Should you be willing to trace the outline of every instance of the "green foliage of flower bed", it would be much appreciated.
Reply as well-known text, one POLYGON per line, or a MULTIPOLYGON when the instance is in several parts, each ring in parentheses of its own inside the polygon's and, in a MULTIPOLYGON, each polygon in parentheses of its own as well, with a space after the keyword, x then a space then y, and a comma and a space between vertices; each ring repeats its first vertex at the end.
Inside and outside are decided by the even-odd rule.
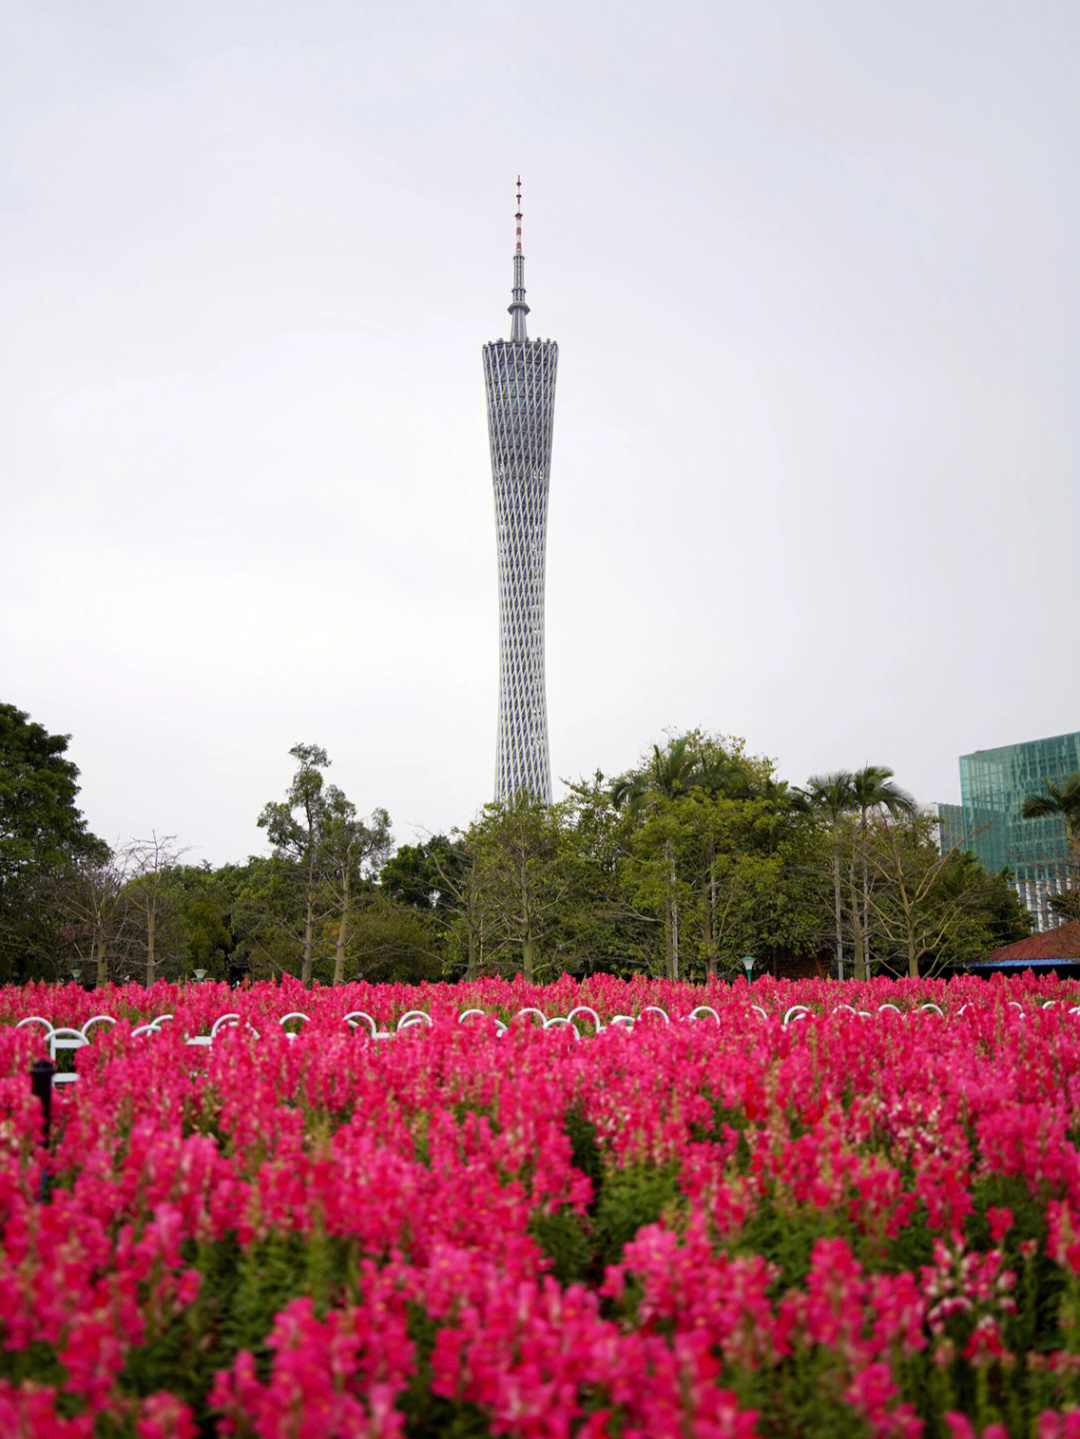
MULTIPOLYGON (((852 996, 868 1017, 828 1009, 829 990, 803 989, 810 1015, 791 1018, 792 990, 740 987, 708 994, 721 1022, 683 1020, 702 995, 670 985, 587 997, 603 1018, 661 1001, 669 1016, 574 1039, 566 1028, 459 1023, 452 993, 427 1024, 378 1041, 317 1013, 295 1039, 268 1024, 265 992, 238 999, 243 1023, 195 1052, 183 1040, 206 1016, 182 1013, 162 1033, 134 1039, 124 1019, 77 1053, 78 1082, 55 1093, 49 1149, 25 1073, 41 1037, 0 1027, 0 1434, 115 1439, 325 1435, 598 1436, 842 1435, 1067 1439, 1080 1433, 1080 1159, 1074 1096, 1080 1097, 1080 1015, 1027 982, 933 991, 946 1013, 920 1011, 926 989, 868 987, 852 996), (891 994, 904 1012, 870 1010, 891 994)), ((387 995, 402 1015, 417 996, 387 995)))

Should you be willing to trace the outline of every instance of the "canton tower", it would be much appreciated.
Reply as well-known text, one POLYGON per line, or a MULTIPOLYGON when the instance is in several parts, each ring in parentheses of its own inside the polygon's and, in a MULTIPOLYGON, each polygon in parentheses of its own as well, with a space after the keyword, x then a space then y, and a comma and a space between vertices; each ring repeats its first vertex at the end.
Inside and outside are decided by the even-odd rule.
POLYGON ((483 349, 497 532, 500 609, 500 677, 495 799, 509 801, 522 791, 548 804, 552 800, 545 688, 544 627, 544 582, 549 476, 558 347, 554 341, 527 339, 523 256, 521 242, 521 192, 518 180, 510 338, 486 344, 483 349))

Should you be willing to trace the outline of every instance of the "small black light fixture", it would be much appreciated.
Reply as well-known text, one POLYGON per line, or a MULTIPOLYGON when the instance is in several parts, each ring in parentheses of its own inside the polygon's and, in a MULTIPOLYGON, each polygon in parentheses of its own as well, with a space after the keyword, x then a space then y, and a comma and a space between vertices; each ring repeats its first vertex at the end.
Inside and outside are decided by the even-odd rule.
POLYGON ((50 1141, 51 1121, 51 1107, 53 1083, 54 1065, 50 1059, 41 1057, 33 1061, 30 1067, 31 1089, 33 1095, 40 1100, 42 1115, 42 1143, 47 1147, 50 1141))

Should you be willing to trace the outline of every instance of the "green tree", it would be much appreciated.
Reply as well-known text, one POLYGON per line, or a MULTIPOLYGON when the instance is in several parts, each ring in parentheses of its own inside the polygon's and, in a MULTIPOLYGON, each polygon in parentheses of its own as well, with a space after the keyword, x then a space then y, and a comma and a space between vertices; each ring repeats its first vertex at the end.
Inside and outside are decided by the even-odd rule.
POLYGON ((702 767, 700 757, 692 749, 690 736, 685 735, 671 741, 663 750, 654 743, 652 755, 639 769, 614 780, 609 793, 615 810, 625 810, 628 822, 628 839, 636 861, 633 884, 640 901, 662 912, 665 949, 665 967, 668 978, 679 979, 680 906, 688 888, 678 873, 677 848, 686 835, 671 811, 671 803, 682 794, 702 767))
POLYGON ((425 914, 441 909, 445 912, 452 911, 453 904, 443 875, 451 859, 451 841, 444 835, 437 835, 418 844, 398 846, 380 870, 380 889, 396 902, 419 910, 425 914))
POLYGON ((481 896, 481 877, 475 835, 454 831, 450 836, 436 835, 418 845, 401 846, 382 868, 379 879, 380 891, 398 905, 407 907, 428 932, 429 952, 438 956, 445 971, 473 980, 482 966, 484 943, 484 908, 481 896))
POLYGON ((616 809, 603 773, 597 770, 591 779, 572 784, 567 798, 560 804, 564 839, 562 863, 567 882, 566 898, 560 911, 557 943, 564 955, 566 969, 597 969, 614 973, 634 973, 648 967, 655 946, 656 918, 636 903, 629 885, 624 882, 627 857, 625 842, 625 817, 616 809))
POLYGON ((893 771, 884 765, 868 765, 852 774, 852 808, 854 819, 852 830, 849 872, 851 926, 853 938, 853 971, 855 979, 867 979, 870 971, 870 922, 868 832, 872 817, 886 813, 893 817, 914 813, 915 803, 911 796, 892 783, 893 771))
POLYGON ((697 865, 701 920, 701 952, 707 974, 716 974, 718 956, 725 941, 730 965, 740 957, 731 952, 733 944, 742 954, 750 947, 757 953, 800 945, 786 922, 790 908, 789 869, 796 860, 795 834, 805 829, 811 811, 803 793, 774 778, 769 761, 748 759, 740 747, 705 764, 690 777, 687 800, 703 797, 695 828, 702 838, 697 865), (752 913, 756 917, 757 935, 745 934, 752 913), (736 916, 742 914, 741 935, 736 939, 736 916))
POLYGON ((308 987, 312 981, 314 936, 322 883, 324 854, 321 841, 325 807, 322 770, 330 765, 326 751, 318 746, 299 743, 289 751, 298 766, 284 801, 267 803, 259 817, 258 826, 265 829, 274 850, 274 857, 299 876, 303 896, 302 983, 308 987))
POLYGON ((820 878, 820 834, 801 794, 770 780, 739 799, 717 794, 703 803, 700 824, 707 838, 705 880, 701 885, 702 956, 707 974, 721 968, 737 972, 740 958, 748 952, 767 962, 784 955, 816 955, 821 949, 823 896, 820 878))
POLYGON ((693 854, 698 838, 684 795, 675 798, 655 793, 635 816, 628 816, 624 837, 625 854, 621 868, 623 882, 639 911, 651 916, 660 927, 662 949, 658 963, 660 971, 669 979, 686 978, 683 933, 689 906, 694 895, 693 878, 694 871, 693 854))
POLYGON ((336 786, 329 786, 324 793, 317 817, 320 866, 324 876, 324 884, 334 913, 335 951, 333 984, 341 984, 345 977, 345 961, 350 925, 355 910, 358 886, 371 881, 385 862, 392 842, 389 817, 385 809, 376 809, 366 821, 359 818, 355 807, 336 786))
POLYGON ((138 918, 140 935, 145 955, 145 982, 147 987, 152 986, 158 976, 158 966, 162 960, 161 941, 163 937, 173 942, 166 949, 167 958, 177 958, 183 941, 177 923, 171 881, 180 853, 174 846, 174 836, 158 837, 155 832, 149 840, 134 841, 125 849, 125 868, 128 878, 124 887, 124 900, 138 918), (171 932, 163 935, 163 926, 170 926, 171 932))
POLYGON ((843 821, 854 807, 854 787, 852 774, 847 771, 838 771, 811 777, 806 784, 809 803, 828 823, 830 832, 833 893, 833 902, 837 979, 842 980, 844 976, 844 960, 842 886, 841 876, 843 849, 843 821))
POLYGON ((233 892, 231 926, 236 940, 230 963, 236 971, 244 970, 256 979, 296 973, 296 955, 302 948, 305 928, 306 898, 303 869, 290 857, 276 854, 268 857, 255 856, 228 878, 233 892))
POLYGON ((788 902, 795 890, 787 890, 784 903, 776 902, 796 854, 788 841, 798 827, 808 828, 806 798, 773 776, 771 761, 747 756, 743 740, 718 738, 696 730, 670 740, 664 748, 654 744, 651 757, 610 786, 612 806, 622 812, 623 878, 636 905, 659 920, 663 939, 663 971, 671 979, 693 972, 716 973, 722 952, 727 963, 736 944, 779 947, 793 913, 788 902), (759 932, 750 936, 755 915, 759 932))
POLYGON ((978 879, 983 889, 983 910, 987 936, 980 952, 1005 946, 1028 936, 1033 930, 1033 918, 1020 899, 1014 887, 1014 874, 1007 868, 996 874, 988 874, 974 854, 962 849, 954 856, 956 869, 979 870, 978 879))
POLYGON ((125 901, 125 888, 129 878, 127 857, 121 852, 115 855, 107 852, 104 857, 84 857, 68 866, 58 884, 59 905, 66 919, 65 933, 72 956, 81 965, 92 966, 96 985, 100 987, 114 979, 122 980, 131 957, 135 939, 132 908, 125 901))
POLYGON ((868 829, 867 854, 872 875, 883 882, 868 889, 871 925, 881 964, 917 979, 924 970, 969 961, 990 949, 1027 933, 1027 919, 1021 905, 1000 876, 990 877, 976 859, 959 846, 942 854, 935 843, 936 817, 916 811, 894 818, 886 813, 875 819, 868 829))
POLYGON ((420 910, 399 903, 375 890, 356 914, 348 935, 348 958, 351 976, 359 976, 371 982, 418 983, 443 979, 443 960, 438 944, 433 942, 433 933, 420 910))
POLYGON ((727 855, 722 853, 724 821, 733 818, 733 807, 747 799, 755 790, 754 780, 748 768, 731 756, 720 754, 702 758, 686 779, 687 799, 695 802, 696 815, 691 817, 694 829, 701 839, 697 868, 700 888, 701 949, 707 973, 711 976, 716 974, 719 932, 730 911, 728 904, 720 915, 718 887, 721 867, 727 868, 727 855))
POLYGON ((469 894, 475 906, 473 918, 478 930, 483 965, 522 973, 528 981, 549 977, 558 969, 553 938, 558 929, 560 913, 570 891, 562 820, 559 808, 537 801, 523 791, 511 801, 489 803, 466 837, 475 855, 469 894))
POLYGON ((56 951, 64 916, 58 901, 63 875, 74 864, 106 861, 109 848, 87 830, 85 819, 76 805, 79 770, 65 755, 70 737, 51 734, 13 705, 0 704, 0 979, 18 982, 56 972, 56 951))
POLYGON ((216 979, 228 979, 231 960, 237 947, 237 937, 234 927, 234 912, 240 867, 228 864, 215 871, 207 861, 198 866, 177 865, 170 873, 170 895, 181 937, 181 965, 186 976, 200 969, 216 979))
MULTIPOLYGON (((356 919, 358 898, 370 889, 391 848, 390 819, 384 809, 377 809, 366 819, 360 818, 355 805, 334 785, 325 785, 322 771, 331 764, 324 748, 298 743, 289 753, 299 762, 285 800, 265 805, 258 821, 274 845, 273 872, 254 873, 244 895, 256 909, 261 902, 271 940, 275 928, 284 933, 289 930, 290 906, 286 892, 291 884, 301 895, 301 980, 310 986, 314 973, 316 941, 324 958, 333 944, 333 983, 344 981, 350 928, 356 919)), ((263 946, 263 954, 276 968, 283 960, 271 958, 271 948, 281 950, 275 942, 263 946)))

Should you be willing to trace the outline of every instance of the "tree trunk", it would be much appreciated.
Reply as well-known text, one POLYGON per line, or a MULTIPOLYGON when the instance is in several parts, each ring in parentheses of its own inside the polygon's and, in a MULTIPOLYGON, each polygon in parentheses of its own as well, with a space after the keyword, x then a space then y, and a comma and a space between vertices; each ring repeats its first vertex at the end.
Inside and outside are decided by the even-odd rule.
POLYGON ((837 979, 843 981, 843 937, 842 918, 840 854, 839 845, 835 844, 833 857, 834 905, 836 936, 837 979))
POLYGON ((710 978, 715 978, 717 970, 717 960, 714 933, 716 898, 715 849, 714 843, 710 839, 709 854, 709 862, 706 880, 703 890, 703 908, 704 912, 703 937, 707 973, 710 978))
POLYGON ((348 860, 347 859, 342 877, 341 910, 335 948, 335 960, 333 982, 336 986, 344 982, 345 958, 345 951, 350 913, 350 881, 348 860))
POLYGON ((534 942, 531 921, 531 907, 529 901, 528 885, 525 867, 523 862, 521 870, 522 936, 522 953, 523 973, 527 982, 532 983, 534 979, 534 942))
POLYGON ((150 904, 147 908, 147 949, 146 972, 146 987, 151 987, 155 981, 156 959, 155 946, 156 932, 156 905, 150 904))
POLYGON ((465 979, 468 983, 476 979, 478 970, 477 945, 475 927, 470 917, 468 924, 468 959, 465 979))
POLYGON ((715 977, 716 968, 712 940, 712 916, 710 886, 709 878, 707 876, 702 885, 702 907, 703 911, 702 930, 702 945, 706 966, 707 973, 710 978, 715 977))
POLYGON ((677 897, 675 891, 675 861, 673 844, 669 839, 665 844, 668 867, 667 879, 669 886, 668 913, 669 961, 668 967, 670 980, 678 980, 679 935, 678 928, 679 922, 677 897))
POLYGON ((534 942, 531 933, 525 936, 523 944, 523 972, 525 980, 531 984, 534 980, 534 942))
POLYGON ((108 982, 108 959, 106 945, 103 932, 99 930, 95 936, 94 943, 96 950, 96 985, 103 988, 108 982))
POLYGON ((304 941, 302 963, 302 982, 305 987, 310 987, 312 980, 312 950, 314 898, 310 889, 306 896, 304 941))
POLYGON ((871 960, 870 947, 870 917, 868 840, 864 835, 861 859, 862 871, 862 909, 861 922, 863 942, 863 958, 864 974, 868 979, 871 960))
POLYGON ((307 833, 308 852, 307 857, 307 872, 305 898, 305 926, 302 965, 302 984, 309 988, 312 982, 314 912, 316 896, 316 844, 315 821, 310 802, 306 809, 308 826, 307 833))
POLYGON ((856 859, 856 844, 853 836, 853 843, 849 874, 849 885, 853 948, 853 975, 856 980, 866 980, 866 973, 864 955, 861 908, 856 859))
POLYGON ((475 856, 470 866, 469 876, 466 894, 466 913, 468 958, 465 981, 471 981, 477 978, 482 961, 482 939, 477 912, 476 874, 477 866, 475 856))

